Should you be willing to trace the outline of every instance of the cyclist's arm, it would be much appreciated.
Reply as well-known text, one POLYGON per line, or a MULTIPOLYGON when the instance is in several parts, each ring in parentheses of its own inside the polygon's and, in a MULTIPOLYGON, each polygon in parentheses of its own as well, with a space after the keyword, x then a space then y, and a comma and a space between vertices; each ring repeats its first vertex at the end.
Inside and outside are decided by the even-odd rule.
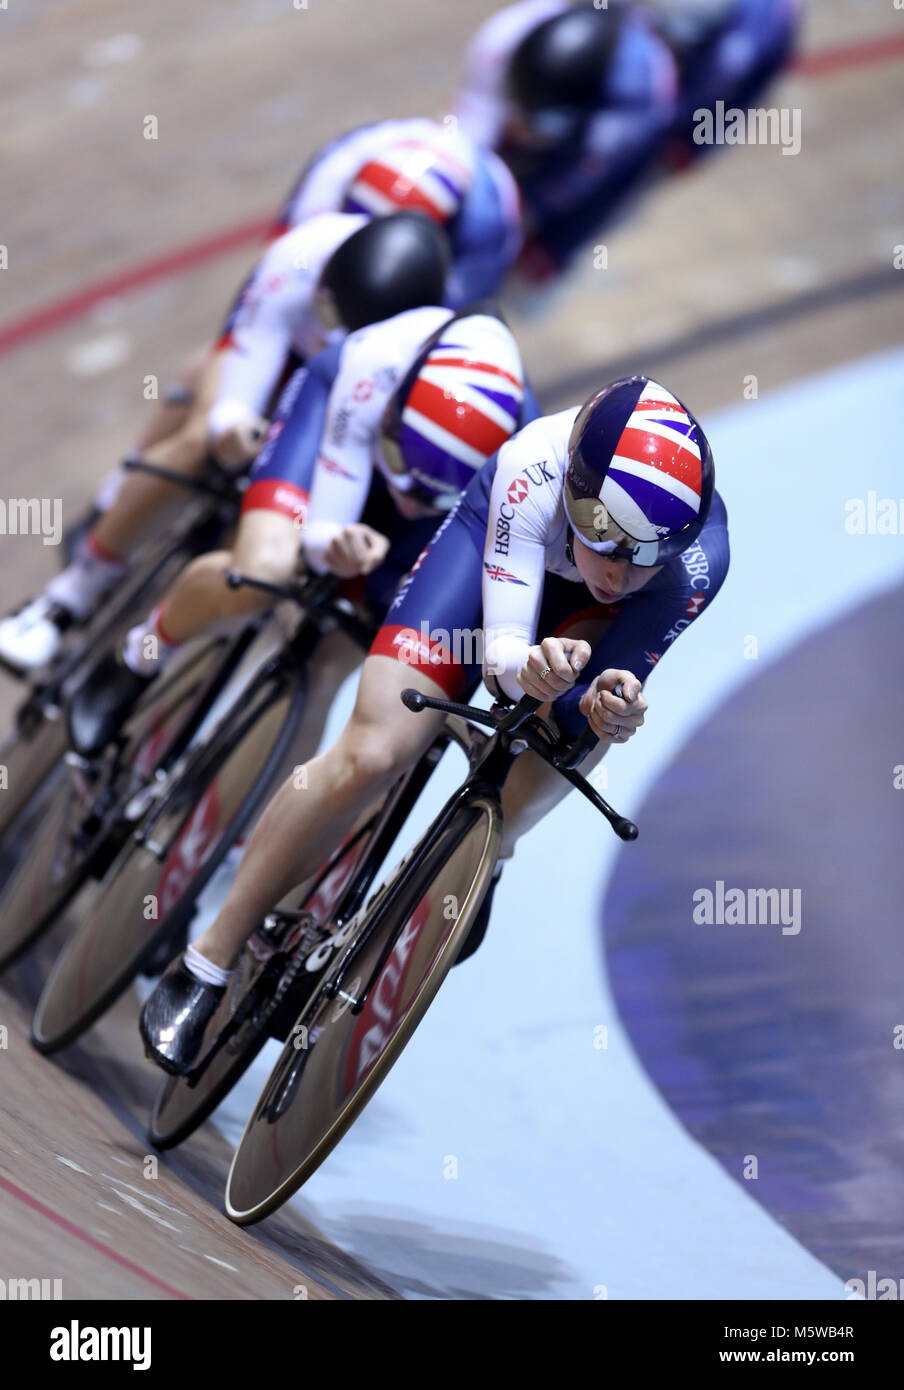
POLYGON ((678 639, 709 609, 727 575, 730 557, 727 517, 721 498, 716 493, 709 516, 697 542, 689 551, 669 563, 649 585, 624 601, 620 612, 595 647, 579 681, 556 702, 556 720, 573 737, 582 732, 586 722, 578 707, 587 687, 604 669, 630 670, 644 684, 653 670, 678 639))
POLYGON ((485 674, 493 676, 505 694, 516 701, 524 693, 516 679, 534 642, 544 583, 546 564, 546 540, 554 493, 544 485, 531 486, 519 502, 512 503, 509 491, 523 475, 524 468, 549 455, 544 427, 545 420, 523 430, 501 449, 490 500, 482 582, 485 641, 485 674))
POLYGON ((275 241, 262 259, 236 318, 224 356, 223 371, 217 397, 208 417, 209 432, 214 436, 247 419, 265 415, 292 346, 294 318, 302 311, 311 291, 309 277, 304 268, 304 246, 298 230, 275 241))
POLYGON ((327 573, 325 554, 331 542, 347 526, 359 521, 365 508, 373 477, 374 459, 382 414, 392 385, 380 389, 374 379, 374 344, 382 338, 386 330, 384 325, 377 325, 351 336, 343 347, 338 371, 330 393, 325 424, 314 471, 306 522, 301 536, 307 562, 317 573, 327 573))

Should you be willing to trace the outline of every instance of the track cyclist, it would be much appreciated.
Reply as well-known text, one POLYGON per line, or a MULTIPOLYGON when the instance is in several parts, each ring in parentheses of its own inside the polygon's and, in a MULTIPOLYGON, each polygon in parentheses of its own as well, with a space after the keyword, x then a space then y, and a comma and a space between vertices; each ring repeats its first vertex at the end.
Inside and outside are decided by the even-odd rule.
POLYGON ((650 0, 647 4, 610 0, 609 5, 569 4, 567 0, 523 0, 494 14, 477 32, 469 48, 455 108, 462 130, 506 158, 518 182, 525 205, 526 244, 517 265, 525 282, 542 282, 564 270, 577 252, 623 211, 626 200, 663 172, 674 172, 714 147, 694 142, 695 114, 703 108, 714 112, 717 101, 746 106, 772 81, 792 57, 800 0, 650 0))
MULTIPOLYGON (((442 307, 422 307, 362 329, 297 372, 284 393, 267 443, 253 466, 232 551, 208 553, 189 564, 154 611, 128 633, 121 648, 102 657, 69 703, 70 727, 79 750, 96 751, 108 741, 149 683, 164 671, 182 643, 214 623, 269 607, 274 599, 254 588, 229 589, 224 576, 229 568, 273 584, 286 584, 295 573, 300 543, 307 568, 348 581, 364 580, 362 599, 377 621, 382 618, 398 585, 475 472, 525 422, 540 414, 525 380, 517 346, 508 328, 491 310, 455 316, 442 307)), ((334 667, 323 700, 310 702, 325 717, 330 693, 362 656, 347 641, 348 664, 339 674, 334 667)), ((321 725, 311 728, 312 749, 317 747, 321 725)))
POLYGON ((613 0, 608 6, 571 5, 565 0, 522 0, 493 14, 476 33, 466 54, 464 75, 454 107, 462 131, 502 156, 514 173, 523 199, 526 241, 517 266, 526 282, 541 282, 557 275, 612 216, 645 175, 652 171, 675 116, 679 74, 671 51, 641 7, 613 0))
MULTIPOLYGON (((144 1005, 140 1025, 148 1054, 168 1071, 181 1075, 190 1070, 244 943, 268 910, 325 861, 364 807, 418 758, 436 735, 441 714, 408 712, 399 697, 407 685, 439 698, 467 698, 484 675, 490 688, 515 700, 526 692, 572 737, 590 724, 600 740, 596 756, 632 737, 645 721, 644 680, 668 648, 714 599, 728 571, 729 553, 725 507, 715 491, 712 453, 700 424, 669 391, 644 376, 611 383, 581 406, 532 421, 501 448, 472 481, 398 591, 364 664, 353 714, 336 744, 307 764, 303 794, 288 780, 271 801, 249 842, 231 891, 215 921, 163 977, 144 1005), (452 634, 479 635, 482 615, 482 663, 471 648, 469 665, 452 634)), ((502 857, 510 857, 516 840, 559 801, 562 780, 531 753, 519 757, 504 790, 506 837, 502 857)), ((489 920, 491 892, 459 959, 476 948, 489 920)))

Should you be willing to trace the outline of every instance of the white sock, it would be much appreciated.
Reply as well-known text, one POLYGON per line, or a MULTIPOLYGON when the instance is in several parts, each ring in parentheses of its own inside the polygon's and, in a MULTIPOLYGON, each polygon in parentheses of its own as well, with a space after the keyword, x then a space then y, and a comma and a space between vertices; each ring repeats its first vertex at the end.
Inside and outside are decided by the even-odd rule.
POLYGON ((97 511, 104 513, 112 507, 118 496, 127 478, 126 472, 121 469, 116 469, 105 476, 101 482, 94 499, 94 505, 97 511))
POLYGON ((218 986, 225 986, 235 971, 225 970, 211 962, 190 944, 187 948, 184 955, 184 962, 186 967, 193 976, 202 982, 218 986))
POLYGON ((163 672, 181 645, 170 641, 164 636, 160 622, 162 605, 158 605, 146 620, 128 631, 123 646, 123 661, 135 674, 148 677, 157 675, 163 672))
POLYGON ((77 618, 84 618, 127 569, 127 562, 111 555, 101 549, 90 534, 85 539, 77 557, 69 567, 51 580, 45 591, 46 597, 65 608, 77 618))

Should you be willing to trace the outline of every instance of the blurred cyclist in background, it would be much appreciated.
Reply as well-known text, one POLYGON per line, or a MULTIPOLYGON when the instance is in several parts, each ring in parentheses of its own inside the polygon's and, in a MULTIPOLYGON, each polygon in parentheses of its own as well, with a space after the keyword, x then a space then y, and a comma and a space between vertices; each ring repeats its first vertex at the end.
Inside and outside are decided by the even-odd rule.
POLYGON ((669 148, 671 169, 703 150, 690 141, 693 111, 722 99, 728 104, 753 99, 784 64, 791 51, 799 0, 663 0, 651 7, 620 0, 570 5, 567 0, 523 0, 494 14, 478 31, 469 49, 455 109, 462 131, 501 154, 516 177, 524 200, 526 243, 517 266, 524 281, 542 283, 565 269, 575 254, 607 225, 629 197, 661 170, 663 153, 669 148))

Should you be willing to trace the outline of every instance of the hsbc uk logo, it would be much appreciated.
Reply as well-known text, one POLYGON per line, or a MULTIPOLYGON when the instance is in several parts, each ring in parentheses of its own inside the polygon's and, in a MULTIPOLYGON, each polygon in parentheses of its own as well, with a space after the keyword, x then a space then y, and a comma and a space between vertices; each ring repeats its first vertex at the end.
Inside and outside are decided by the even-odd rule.
POLYGON ((524 469, 524 473, 512 482, 507 490, 507 496, 512 505, 517 505, 524 501, 528 495, 529 486, 538 486, 545 482, 554 483, 556 478, 549 468, 547 461, 544 460, 536 464, 529 465, 524 469))
POLYGON ((699 614, 705 601, 705 596, 699 592, 692 596, 687 606, 686 611, 689 616, 694 617, 699 614))
POLYGON ((709 560, 698 539, 690 548, 681 554, 681 561, 687 573, 698 589, 706 590, 710 588, 709 560))

